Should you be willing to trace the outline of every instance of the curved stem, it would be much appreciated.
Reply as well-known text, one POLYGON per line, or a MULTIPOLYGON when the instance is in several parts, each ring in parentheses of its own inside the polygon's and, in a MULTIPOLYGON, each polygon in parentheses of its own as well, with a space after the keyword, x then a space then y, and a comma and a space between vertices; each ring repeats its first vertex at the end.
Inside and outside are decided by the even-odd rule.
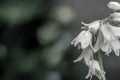
MULTIPOLYGON (((98 59, 101 69, 104 71, 102 59, 101 52, 100 50, 98 53, 98 59)), ((105 74, 101 80, 106 80, 105 74)))

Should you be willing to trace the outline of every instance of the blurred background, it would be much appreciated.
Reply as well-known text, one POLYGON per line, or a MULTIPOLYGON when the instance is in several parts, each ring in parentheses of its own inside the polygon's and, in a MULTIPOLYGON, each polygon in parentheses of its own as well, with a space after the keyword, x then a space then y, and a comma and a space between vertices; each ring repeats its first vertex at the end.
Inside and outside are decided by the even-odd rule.
MULTIPOLYGON (((81 23, 82 21, 88 23, 89 23, 95 20, 102 19, 108 16, 112 12, 111 10, 107 8, 107 3, 111 0, 0 0, 0 80, 85 80, 85 76, 87 75, 88 68, 86 67, 84 63, 73 63, 73 59, 74 60, 79 56, 81 51, 74 47, 70 45, 71 40, 76 37, 81 30, 80 27, 82 26, 81 23)), ((113 53, 109 57, 105 57, 103 53, 104 59, 104 65, 106 73, 107 80, 120 80, 120 57, 116 57, 113 53)), ((98 80, 95 76, 92 80, 98 80)), ((120 1, 118 0, 113 0, 116 1, 120 1)))

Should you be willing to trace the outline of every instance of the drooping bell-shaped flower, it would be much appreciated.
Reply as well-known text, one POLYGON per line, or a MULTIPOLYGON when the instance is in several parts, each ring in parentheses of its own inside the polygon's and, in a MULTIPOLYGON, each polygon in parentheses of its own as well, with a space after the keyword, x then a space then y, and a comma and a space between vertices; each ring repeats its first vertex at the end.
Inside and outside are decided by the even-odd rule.
POLYGON ((95 52, 95 53, 100 50, 102 50, 102 51, 107 53, 105 54, 109 54, 112 50, 109 44, 107 43, 106 42, 104 37, 100 31, 99 31, 97 36, 97 40, 94 46, 95 52))
POLYGON ((87 48, 89 45, 92 45, 92 34, 88 31, 82 30, 84 31, 81 31, 77 37, 70 43, 76 47, 77 45, 78 47, 79 50, 80 48, 83 49, 87 48))
POLYGON ((100 30, 97 37, 97 40, 94 47, 96 53, 100 48, 104 53, 105 51, 106 55, 108 55, 113 51, 114 51, 116 56, 119 56, 120 44, 120 40, 119 42, 118 38, 115 34, 115 32, 113 32, 113 30, 109 24, 108 23, 102 24, 100 28, 100 30))
POLYGON ((87 65, 91 59, 92 61, 93 57, 93 49, 92 51, 91 47, 87 47, 89 48, 84 49, 78 58, 75 60, 73 61, 75 62, 79 61, 84 60, 87 65))
MULTIPOLYGON (((110 25, 109 23, 106 23, 106 25, 103 26, 101 26, 101 31, 104 37, 104 41, 103 42, 104 42, 103 45, 101 45, 101 48, 104 52, 106 48, 106 50, 109 50, 106 53, 109 54, 113 50, 117 56, 119 56, 119 50, 120 50, 120 42, 117 37, 116 34, 115 34, 116 32, 113 30, 113 28, 116 28, 110 25)), ((117 27, 116 27, 117 28, 117 27)), ((119 33, 120 34, 120 33, 119 33)))
POLYGON ((86 79, 90 77, 90 80, 91 80, 93 75, 97 76, 99 78, 97 79, 101 79, 100 80, 104 77, 105 73, 101 68, 98 61, 93 59, 94 60, 90 60, 88 65, 86 65, 90 68, 89 69, 87 76, 85 77, 86 79))

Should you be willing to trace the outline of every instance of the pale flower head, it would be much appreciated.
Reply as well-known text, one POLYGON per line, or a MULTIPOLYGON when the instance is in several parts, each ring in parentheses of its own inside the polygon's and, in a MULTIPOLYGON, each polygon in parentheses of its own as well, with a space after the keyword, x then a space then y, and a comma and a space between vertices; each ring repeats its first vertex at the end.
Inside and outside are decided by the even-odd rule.
POLYGON ((78 47, 79 50, 80 48, 83 49, 87 48, 90 44, 91 46, 92 40, 92 34, 88 31, 82 30, 84 31, 81 31, 77 37, 70 43, 76 47, 77 45, 78 47))
POLYGON ((108 54, 112 52, 110 51, 114 51, 116 56, 119 56, 120 44, 120 40, 119 42, 118 38, 120 35, 120 30, 119 32, 120 28, 119 27, 115 27, 108 23, 104 23, 101 27, 101 29, 100 29, 104 38, 103 37, 103 41, 99 44, 101 48, 102 51, 107 53, 106 54, 106 55, 110 55, 108 54))
POLYGON ((120 45, 120 41, 119 41, 117 36, 120 36, 120 30, 119 32, 120 28, 119 27, 115 27, 107 23, 105 23, 101 25, 100 30, 97 36, 97 40, 94 47, 96 53, 100 48, 103 52, 105 52, 106 55, 108 55, 113 51, 114 51, 116 56, 119 56, 120 45))
POLYGON ((106 73, 102 70, 101 69, 98 61, 93 59, 94 60, 90 60, 88 65, 87 66, 89 67, 89 71, 86 77, 85 76, 86 79, 90 77, 90 80, 91 80, 93 75, 97 76, 99 80, 100 79, 101 80, 105 74, 106 73))

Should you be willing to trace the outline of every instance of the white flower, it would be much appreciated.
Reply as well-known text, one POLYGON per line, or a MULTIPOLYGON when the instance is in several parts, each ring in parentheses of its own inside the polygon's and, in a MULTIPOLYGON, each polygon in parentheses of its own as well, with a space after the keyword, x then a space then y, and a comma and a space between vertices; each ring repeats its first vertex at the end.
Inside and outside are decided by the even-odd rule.
POLYGON ((94 48, 96 53, 100 48, 104 53, 105 51, 107 56, 108 55, 110 54, 112 50, 115 52, 116 56, 119 56, 120 44, 119 39, 118 41, 117 34, 115 33, 119 33, 120 34, 119 32, 115 32, 117 27, 116 28, 112 26, 111 26, 107 23, 103 24, 102 24, 99 32, 97 38, 97 40, 94 47, 96 48, 94 48), (115 28, 115 30, 111 29, 114 28, 115 28))
MULTIPOLYGON (((116 27, 111 26, 109 23, 108 23, 105 23, 105 25, 104 23, 102 27, 101 25, 101 30, 103 37, 104 35, 103 45, 101 42, 101 50, 107 53, 105 54, 107 55, 113 50, 115 52, 116 56, 119 56, 120 44, 120 43, 115 33, 117 33, 112 29, 116 27)), ((119 33, 120 35, 120 32, 119 33)))
POLYGON ((87 47, 89 48, 84 49, 79 57, 75 60, 74 61, 74 62, 81 61, 83 58, 84 60, 87 65, 91 59, 92 61, 93 57, 93 49, 92 51, 91 47, 87 47))
POLYGON ((100 24, 100 20, 97 20, 92 22, 88 24, 87 24, 83 22, 80 22, 84 25, 87 26, 90 31, 91 32, 96 34, 96 33, 99 28, 100 24))
POLYGON ((120 10, 120 4, 118 2, 114 2, 112 1, 107 4, 108 8, 112 9, 112 10, 116 11, 120 10))
POLYGON ((95 52, 96 52, 101 49, 104 53, 105 51, 107 55, 108 54, 112 51, 112 47, 111 49, 110 46, 108 42, 106 43, 105 39, 104 38, 104 37, 100 31, 99 32, 97 36, 97 40, 94 46, 95 52))
POLYGON ((83 49, 87 48, 89 45, 92 45, 92 34, 88 31, 82 30, 84 31, 81 31, 77 37, 70 43, 76 47, 77 45, 78 47, 79 50, 80 48, 83 49))
POLYGON ((86 77, 85 76, 86 79, 90 77, 90 80, 91 80, 93 75, 97 76, 100 80, 102 79, 105 74, 106 73, 102 70, 101 69, 99 64, 97 60, 90 60, 88 65, 87 66, 89 67, 89 71, 86 77))

